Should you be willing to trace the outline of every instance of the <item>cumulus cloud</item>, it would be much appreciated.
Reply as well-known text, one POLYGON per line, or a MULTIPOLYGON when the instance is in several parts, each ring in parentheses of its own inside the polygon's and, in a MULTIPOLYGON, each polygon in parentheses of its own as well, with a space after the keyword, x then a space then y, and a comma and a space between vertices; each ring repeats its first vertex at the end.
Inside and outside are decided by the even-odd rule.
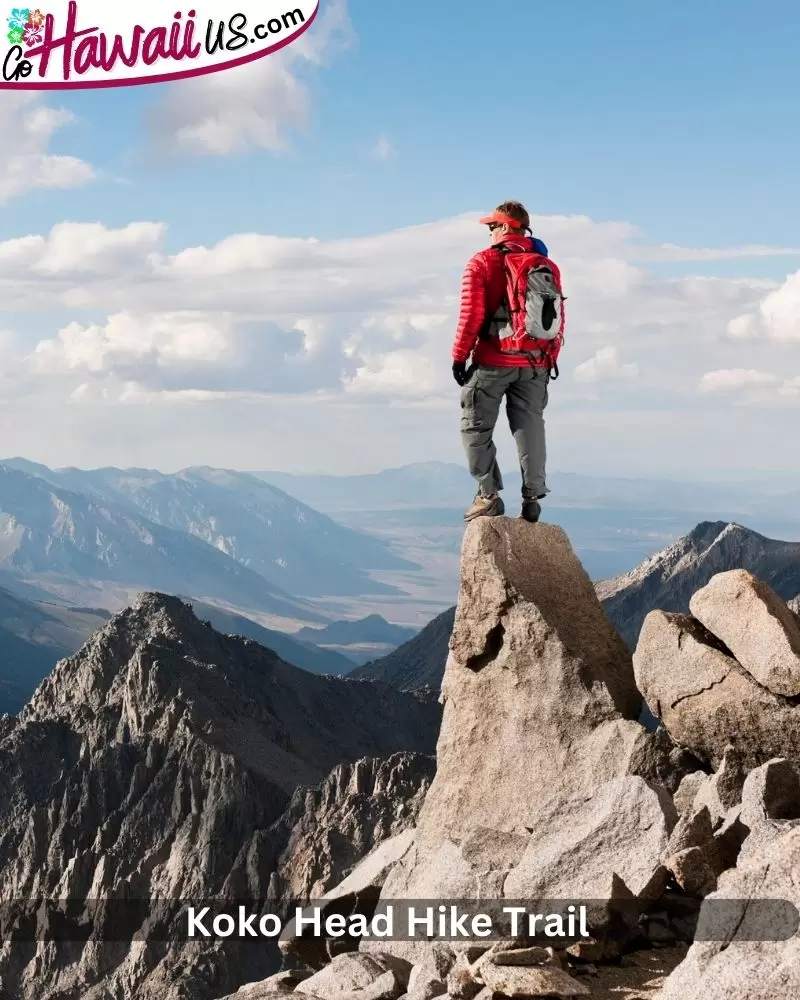
MULTIPOLYGON (((121 313, 110 316, 106 323, 82 325, 74 321, 58 331, 56 337, 39 342, 27 362, 36 373, 55 375, 70 373, 95 377, 103 386, 106 398, 145 401, 148 391, 174 396, 185 392, 193 399, 213 398, 228 393, 294 393, 341 386, 342 379, 355 374, 357 365, 332 341, 312 342, 302 328, 284 329, 274 324, 246 322, 229 315, 187 311, 148 315, 121 313)), ((82 382, 72 400, 87 398, 91 383, 82 382)))
MULTIPOLYGON (((378 400, 432 407, 453 391, 449 355, 456 322, 460 273, 468 257, 485 244, 485 231, 476 224, 478 213, 467 214, 376 235, 335 240, 289 238, 260 233, 233 234, 214 244, 166 250, 167 228, 155 221, 136 222, 114 229, 97 224, 61 223, 48 233, 0 242, 0 292, 6 309, 28 314, 29 338, 9 363, 78 403, 95 400, 197 402, 323 392, 360 406, 378 400)), ((700 405, 696 392, 699 373, 743 370, 741 344, 725 334, 735 317, 753 312, 783 285, 771 280, 665 276, 633 263, 642 246, 636 229, 625 223, 593 223, 581 215, 535 218, 533 227, 547 238, 562 269, 568 300, 567 339, 560 368, 575 375, 560 382, 558 400, 566 407, 587 404, 585 385, 625 379, 625 399, 646 406, 700 405)), ((588 401, 608 408, 623 405, 612 394, 599 394, 588 401)), ((761 368, 779 363, 765 355, 761 368)), ((794 363, 783 347, 783 366, 794 363)))
POLYGON ((800 270, 787 277, 780 286, 769 292, 758 304, 756 310, 736 316, 728 325, 728 333, 734 340, 746 340, 762 338, 782 342, 800 344, 800 270))
POLYGON ((0 204, 35 189, 55 188, 64 189, 79 187, 94 179, 95 173, 91 165, 76 157, 50 153, 50 141, 58 130, 74 121, 74 116, 68 110, 44 105, 35 93, 5 90, 0 93, 0 135, 5 136, 0 146, 0 204))
POLYGON ((620 360, 617 348, 612 346, 606 346, 599 349, 591 358, 577 366, 574 371, 574 380, 583 383, 595 383, 604 381, 637 378, 640 369, 636 363, 623 364, 620 360))
POLYGON ((233 69, 171 84, 149 112, 148 126, 157 148, 162 152, 195 155, 227 155, 257 148, 278 153, 288 147, 290 132, 306 128, 310 99, 307 87, 301 78, 302 72, 310 67, 324 65, 352 42, 353 35, 345 0, 333 0, 324 5, 314 24, 292 44, 275 53, 233 69))

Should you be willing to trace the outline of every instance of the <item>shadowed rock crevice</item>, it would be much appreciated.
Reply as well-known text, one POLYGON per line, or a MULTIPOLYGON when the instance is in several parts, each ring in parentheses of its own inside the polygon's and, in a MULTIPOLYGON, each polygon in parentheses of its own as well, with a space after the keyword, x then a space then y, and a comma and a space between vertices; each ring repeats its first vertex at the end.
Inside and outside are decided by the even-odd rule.
POLYGON ((501 620, 491 628, 486 637, 486 643, 483 652, 469 657, 464 665, 473 671, 478 672, 498 657, 502 650, 505 638, 505 626, 501 620))

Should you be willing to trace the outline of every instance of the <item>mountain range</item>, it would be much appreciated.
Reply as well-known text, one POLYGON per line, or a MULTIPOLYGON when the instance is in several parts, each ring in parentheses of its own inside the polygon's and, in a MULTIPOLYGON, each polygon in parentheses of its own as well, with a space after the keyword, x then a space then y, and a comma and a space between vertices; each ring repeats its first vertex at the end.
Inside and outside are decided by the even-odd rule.
MULTIPOLYGON (((716 574, 731 569, 744 568, 771 585, 784 600, 800 599, 800 543, 769 539, 738 524, 721 522, 701 522, 693 531, 652 556, 633 570, 615 579, 596 583, 595 589, 608 616, 631 649, 635 648, 644 617, 655 608, 688 615, 690 597, 716 574)), ((404 690, 439 689, 444 671, 455 610, 451 608, 435 619, 413 639, 386 656, 358 668, 350 676, 390 683, 404 690)))
MULTIPOLYGON (((767 537, 800 539, 800 506, 797 492, 773 483, 654 480, 580 474, 555 470, 547 474, 550 493, 543 505, 543 521, 560 525, 567 532, 575 550, 593 581, 619 576, 689 531, 702 520, 743 523, 767 537)), ((426 462, 366 475, 346 476, 289 475, 276 472, 255 473, 348 525, 371 532, 425 567, 426 573, 435 581, 433 594, 443 608, 456 594, 463 511, 474 493, 474 484, 463 465, 443 462, 426 462)), ((520 488, 519 470, 513 468, 504 473, 506 509, 511 514, 516 513, 520 488)), ((404 578, 380 577, 404 588, 404 578)))
POLYGON ((691 532, 619 578, 597 584, 596 590, 608 615, 630 647, 634 647, 646 614, 656 607, 666 612, 689 613, 689 598, 717 573, 738 568, 744 568, 771 586, 787 602, 800 593, 800 543, 769 539, 738 524, 718 522, 702 522, 691 532))
MULTIPOLYGON (((5 468, 25 474, 71 496, 83 496, 98 509, 107 509, 126 514, 139 524, 141 519, 198 540, 262 577, 273 587, 302 596, 369 594, 389 594, 397 590, 370 578, 370 571, 415 569, 409 561, 393 554, 385 544, 368 534, 344 526, 261 479, 246 473, 202 467, 188 468, 169 476, 149 469, 54 469, 17 458, 4 461, 5 468)), ((0 510, 4 510, 5 491, 0 485, 0 510)), ((20 480, 16 490, 23 491, 20 480)))
MULTIPOLYGON (((735 491, 725 482, 690 482, 589 475, 555 470, 547 474, 551 495, 547 501, 561 507, 600 507, 622 509, 665 509, 667 502, 670 509, 693 513, 714 511, 727 516, 758 514, 767 518, 797 517, 799 491, 769 491, 757 483, 738 483, 735 491)), ((474 483, 464 466, 455 463, 428 461, 368 474, 346 476, 293 474, 276 471, 258 471, 253 474, 325 512, 435 507, 455 509, 466 505, 474 492, 474 483)), ((521 483, 519 469, 504 470, 505 496, 512 501, 520 493, 521 483)))
POLYGON ((44 479, 0 463, 0 566, 25 581, 56 593, 95 595, 101 599, 85 603, 104 605, 103 596, 116 587, 126 593, 125 604, 132 591, 157 587, 168 592, 180 592, 190 583, 194 597, 217 599, 240 607, 257 609, 289 620, 324 621, 324 617, 309 603, 295 598, 213 546, 188 533, 165 527, 115 503, 56 486, 44 479))
POLYGON ((337 620, 321 628, 306 626, 294 633, 294 638, 303 641, 308 641, 325 650, 338 652, 358 664, 363 664, 388 653, 408 641, 418 633, 419 629, 388 622, 384 617, 378 614, 371 614, 359 619, 337 620))

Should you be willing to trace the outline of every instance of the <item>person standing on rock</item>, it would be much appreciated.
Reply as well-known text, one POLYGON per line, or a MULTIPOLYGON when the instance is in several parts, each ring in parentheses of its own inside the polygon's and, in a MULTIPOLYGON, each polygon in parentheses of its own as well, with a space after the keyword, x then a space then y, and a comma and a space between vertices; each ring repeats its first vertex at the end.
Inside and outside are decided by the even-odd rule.
POLYGON ((452 351, 452 376, 461 388, 461 436, 471 474, 478 484, 478 493, 464 516, 467 522, 481 516, 501 515, 506 511, 500 494, 503 484, 492 435, 504 397, 508 421, 517 447, 522 475, 522 518, 535 523, 542 513, 539 501, 549 492, 545 479, 546 447, 543 411, 547 404, 549 382, 558 376, 557 360, 564 336, 564 305, 559 268, 549 259, 547 245, 531 234, 529 213, 519 201, 506 201, 479 222, 488 226, 492 245, 471 257, 462 278, 460 316, 452 351))

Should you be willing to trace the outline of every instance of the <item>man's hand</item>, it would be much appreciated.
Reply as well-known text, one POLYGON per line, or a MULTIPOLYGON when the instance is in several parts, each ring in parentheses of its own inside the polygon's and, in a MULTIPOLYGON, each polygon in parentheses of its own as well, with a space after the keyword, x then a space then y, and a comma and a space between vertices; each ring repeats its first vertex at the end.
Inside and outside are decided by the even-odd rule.
POLYGON ((458 385, 463 387, 468 380, 466 362, 454 362, 452 366, 453 377, 458 385))

